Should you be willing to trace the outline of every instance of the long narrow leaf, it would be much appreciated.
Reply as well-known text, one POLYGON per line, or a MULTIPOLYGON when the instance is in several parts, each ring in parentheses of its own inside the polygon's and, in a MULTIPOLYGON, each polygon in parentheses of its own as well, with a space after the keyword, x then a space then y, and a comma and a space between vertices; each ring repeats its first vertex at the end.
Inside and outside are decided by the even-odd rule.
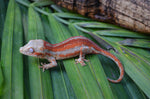
MULTIPOLYGON (((24 67, 23 69, 24 71, 24 75, 23 73, 24 77, 24 95, 25 99, 30 99, 30 89, 29 91, 30 87, 29 80, 29 76, 28 61, 26 57, 28 56, 23 56, 24 60, 23 59, 24 65, 23 63, 24 67)), ((23 24, 24 36, 25 41, 27 41, 28 27, 28 14, 27 16, 28 12, 28 11, 29 10, 24 7, 21 8, 22 14, 22 20, 23 24)))
POLYGON ((1 63, 0 61, 0 79, 1 77, 0 82, 0 96, 2 94, 3 88, 3 81, 4 81, 2 72, 1 63))
POLYGON ((18 8, 17 4, 15 4, 15 20, 14 18, 15 22, 14 29, 13 40, 13 44, 12 59, 12 85, 11 83, 12 87, 12 98, 15 99, 22 99, 24 98, 23 87, 23 58, 19 51, 20 46, 22 46, 23 42, 23 33, 22 26, 21 17, 21 13, 19 7, 18 8))
POLYGON ((100 22, 78 22, 80 23, 76 23, 80 26, 86 28, 97 28, 102 29, 100 28, 105 29, 103 28, 107 29, 105 28, 110 29, 120 29, 120 28, 114 25, 104 23, 100 22))
POLYGON ((38 6, 46 6, 51 4, 55 4, 51 1, 49 0, 44 0, 42 1, 38 1, 33 3, 33 5, 38 6))
POLYGON ((13 43, 13 39, 14 23, 14 15, 15 5, 15 1, 13 0, 11 0, 9 3, 7 11, 7 13, 4 27, 2 42, 1 56, 2 68, 3 73, 4 77, 4 82, 5 82, 3 87, 4 87, 3 91, 3 95, 1 96, 0 97, 2 99, 11 99, 11 93, 12 95, 11 88, 11 82, 12 78, 11 77, 12 61, 12 53, 13 43))
POLYGON ((120 44, 128 46, 138 47, 145 48, 149 48, 150 50, 150 40, 140 39, 126 39, 124 40, 119 42, 120 44))
POLYGON ((130 93, 130 97, 132 98, 139 99, 137 98, 142 99, 147 99, 147 97, 145 96, 143 91, 141 90, 140 89, 127 75, 125 75, 125 79, 126 83, 125 83, 124 87, 126 87, 126 91, 130 93))
POLYGON ((90 20, 89 19, 77 14, 69 13, 53 13, 59 17, 64 18, 75 19, 77 19, 84 20, 82 19, 86 20, 90 20))
POLYGON ((138 34, 138 33, 126 30, 121 29, 119 30, 103 30, 99 31, 99 30, 93 32, 95 33, 103 36, 107 36, 118 37, 123 37, 136 38, 148 38, 146 35, 142 34, 138 34))
POLYGON ((135 47, 127 47, 126 45, 126 48, 130 50, 135 53, 136 53, 140 56, 145 57, 146 60, 146 57, 148 61, 150 59, 150 55, 148 54, 150 54, 149 50, 145 49, 143 49, 135 47), (143 55, 143 53, 144 53, 144 54, 143 55))

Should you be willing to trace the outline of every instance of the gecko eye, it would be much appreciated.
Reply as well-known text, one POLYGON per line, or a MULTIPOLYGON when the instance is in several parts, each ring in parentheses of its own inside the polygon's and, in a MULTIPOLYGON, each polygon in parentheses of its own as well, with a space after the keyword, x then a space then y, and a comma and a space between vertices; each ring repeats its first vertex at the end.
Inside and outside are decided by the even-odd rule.
POLYGON ((29 48, 29 52, 32 53, 34 52, 34 49, 33 48, 29 48))

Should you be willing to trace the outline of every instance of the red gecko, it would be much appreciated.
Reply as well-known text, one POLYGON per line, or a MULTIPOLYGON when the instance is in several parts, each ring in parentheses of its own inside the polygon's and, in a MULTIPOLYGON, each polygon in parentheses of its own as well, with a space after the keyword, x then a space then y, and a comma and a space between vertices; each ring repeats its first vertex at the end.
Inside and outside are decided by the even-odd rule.
POLYGON ((94 42, 87 38, 82 36, 76 36, 69 38, 62 42, 55 44, 51 44, 45 41, 40 39, 36 40, 31 40, 24 46, 20 48, 20 52, 23 54, 40 58, 46 59, 51 63, 49 64, 45 64, 41 63, 42 66, 38 66, 41 68, 43 68, 43 72, 46 68, 47 69, 57 66, 57 64, 56 60, 66 59, 69 58, 74 57, 79 55, 79 58, 74 60, 77 62, 75 63, 80 63, 82 66, 87 65, 83 62, 89 60, 84 59, 85 55, 88 54, 101 54, 108 57, 114 61, 118 66, 120 70, 120 77, 116 80, 112 80, 108 78, 108 80, 114 83, 118 83, 119 82, 123 79, 124 73, 124 69, 120 61, 117 57, 110 53, 104 50, 94 43, 94 42))

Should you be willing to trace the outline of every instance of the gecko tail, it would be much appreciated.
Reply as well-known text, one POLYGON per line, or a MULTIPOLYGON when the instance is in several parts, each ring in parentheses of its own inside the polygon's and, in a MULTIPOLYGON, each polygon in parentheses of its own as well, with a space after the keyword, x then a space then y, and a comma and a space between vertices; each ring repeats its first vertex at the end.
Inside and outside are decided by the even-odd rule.
POLYGON ((120 76, 117 80, 113 80, 109 78, 107 78, 110 82, 117 83, 118 83, 123 79, 123 75, 122 77, 120 76))
POLYGON ((117 80, 113 80, 109 78, 107 78, 110 82, 117 83, 118 83, 123 79, 124 73, 124 69, 122 64, 118 58, 112 54, 108 52, 107 53, 111 54, 107 56, 112 59, 117 65, 120 71, 120 75, 118 79, 117 80))
POLYGON ((117 83, 118 83, 123 79, 124 73, 124 69, 122 64, 118 58, 109 52, 106 51, 100 48, 99 50, 100 54, 104 55, 104 56, 108 57, 114 61, 117 65, 120 71, 120 75, 118 79, 117 80, 113 80, 109 78, 107 78, 110 82, 117 83))

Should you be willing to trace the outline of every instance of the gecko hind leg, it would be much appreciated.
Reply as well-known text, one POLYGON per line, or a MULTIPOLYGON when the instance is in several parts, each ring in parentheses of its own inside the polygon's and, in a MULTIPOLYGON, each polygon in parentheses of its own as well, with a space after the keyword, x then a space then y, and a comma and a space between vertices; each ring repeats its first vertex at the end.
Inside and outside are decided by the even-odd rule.
POLYGON ((87 61, 90 61, 85 59, 85 55, 83 53, 83 47, 81 47, 80 50, 79 58, 74 60, 77 62, 75 63, 79 63, 83 66, 85 66, 86 65, 84 61, 89 62, 87 61))

